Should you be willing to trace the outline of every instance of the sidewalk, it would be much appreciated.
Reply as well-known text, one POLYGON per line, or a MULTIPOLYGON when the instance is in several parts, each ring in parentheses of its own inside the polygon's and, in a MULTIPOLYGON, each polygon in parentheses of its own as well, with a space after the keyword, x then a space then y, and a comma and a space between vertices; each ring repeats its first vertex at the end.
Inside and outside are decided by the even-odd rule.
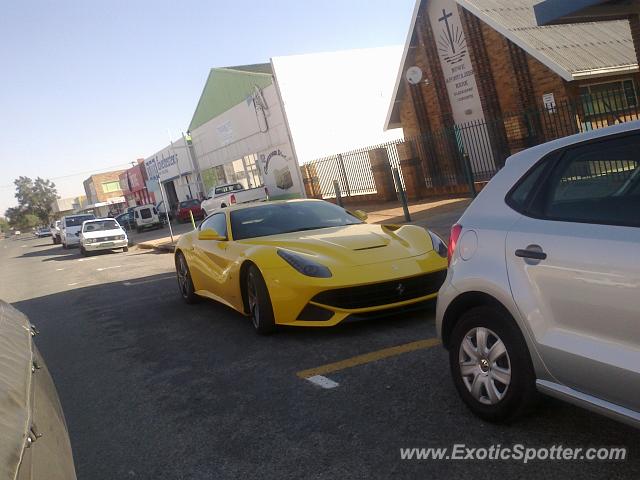
MULTIPOLYGON (((446 240, 448 239, 450 227, 457 221, 471 201, 471 198, 450 198, 421 202, 410 202, 409 207, 411 218, 410 224, 418 225, 432 230, 446 240)), ((173 252, 175 245, 181 234, 191 231, 192 227, 191 223, 183 224, 172 223, 174 234, 174 243, 172 243, 167 226, 163 229, 150 231, 132 235, 132 241, 139 249, 152 249, 162 252, 173 252)), ((368 214, 367 223, 392 224, 402 224, 406 223, 402 206, 399 202, 390 202, 388 203, 374 204, 358 206, 349 206, 350 210, 361 209, 368 214)))

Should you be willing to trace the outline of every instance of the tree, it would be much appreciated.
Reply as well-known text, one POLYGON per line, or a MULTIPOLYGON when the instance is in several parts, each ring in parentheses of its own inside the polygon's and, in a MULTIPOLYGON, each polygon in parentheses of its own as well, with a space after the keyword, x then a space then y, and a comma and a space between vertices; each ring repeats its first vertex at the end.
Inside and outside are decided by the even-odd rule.
POLYGON ((41 219, 37 216, 33 214, 27 213, 20 207, 13 207, 8 209, 5 213, 6 218, 9 224, 12 228, 22 230, 26 230, 34 227, 41 223, 41 219))
POLYGON ((55 184, 49 180, 44 179, 37 177, 35 181, 30 178, 21 176, 14 181, 16 188, 15 196, 20 206, 7 210, 6 215, 12 225, 20 223, 31 223, 24 218, 19 218, 28 215, 34 215, 39 219, 40 223, 47 224, 52 210, 51 204, 58 198, 55 184))
POLYGON ((9 223, 6 218, 2 217, 0 217, 0 232, 2 233, 6 233, 8 232, 10 228, 9 223))

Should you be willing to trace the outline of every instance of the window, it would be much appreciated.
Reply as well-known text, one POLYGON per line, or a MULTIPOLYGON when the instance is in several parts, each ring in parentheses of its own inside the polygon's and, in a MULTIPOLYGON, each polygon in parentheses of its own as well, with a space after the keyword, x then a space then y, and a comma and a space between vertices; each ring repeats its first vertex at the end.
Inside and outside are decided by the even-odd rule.
POLYGON ((508 205, 515 210, 522 213, 526 209, 528 201, 546 169, 549 163, 549 159, 548 158, 538 163, 527 172, 524 177, 511 191, 508 195, 506 200, 508 205))
POLYGON ((149 208, 144 208, 140 210, 140 215, 142 219, 148 219, 152 217, 151 209, 149 208))
POLYGON ((200 230, 211 229, 215 230, 219 235, 227 237, 227 232, 226 215, 223 213, 218 213, 206 218, 200 226, 200 230))
POLYGON ((585 116, 591 116, 623 111, 630 108, 634 108, 638 106, 638 99, 635 85, 632 79, 589 85, 580 88, 580 93, 585 116))
POLYGON ((634 134, 592 142, 567 150, 562 159, 550 177, 539 202, 540 211, 543 217, 555 220, 617 225, 640 226, 640 154, 640 135, 634 134))
POLYGON ((70 227, 81 226, 84 221, 96 219, 94 215, 83 215, 81 216, 77 216, 65 217, 65 225, 66 227, 70 227))
POLYGON ((102 183, 102 189, 104 193, 119 192, 121 189, 119 181, 113 181, 111 182, 106 182, 102 183))

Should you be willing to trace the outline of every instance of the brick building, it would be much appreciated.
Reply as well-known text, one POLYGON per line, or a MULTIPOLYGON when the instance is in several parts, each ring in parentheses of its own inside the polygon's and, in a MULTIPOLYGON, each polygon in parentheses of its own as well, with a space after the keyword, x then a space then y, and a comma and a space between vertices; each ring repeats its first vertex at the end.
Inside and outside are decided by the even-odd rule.
POLYGON ((120 186, 126 201, 126 206, 131 207, 139 205, 156 204, 154 192, 147 191, 147 173, 144 164, 144 159, 138 159, 137 164, 122 172, 119 176, 120 186))
POLYGON ((108 214, 122 211, 125 206, 125 198, 120 184, 119 177, 126 170, 118 170, 116 171, 107 172, 92 175, 83 182, 85 191, 89 204, 84 210, 93 210, 97 216, 105 216, 108 214))
POLYGON ((389 128, 402 127, 406 138, 428 138, 419 143, 418 153, 424 176, 432 178, 444 175, 455 183, 465 177, 465 168, 471 168, 476 179, 489 178, 511 153, 554 138, 638 117, 638 101, 640 78, 629 22, 625 20, 543 26, 537 25, 533 6, 541 0, 417 0, 385 126, 389 128))

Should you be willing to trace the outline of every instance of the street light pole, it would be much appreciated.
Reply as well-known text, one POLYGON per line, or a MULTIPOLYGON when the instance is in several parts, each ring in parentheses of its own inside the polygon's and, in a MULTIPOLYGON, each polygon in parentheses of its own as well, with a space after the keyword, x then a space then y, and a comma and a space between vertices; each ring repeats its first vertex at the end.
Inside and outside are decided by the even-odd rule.
POLYGON ((169 210, 163 187, 159 177, 158 178, 158 183, 165 208, 165 213, 167 217, 167 221, 169 228, 172 245, 174 242, 174 238, 172 229, 171 222, 169 215, 169 210))

